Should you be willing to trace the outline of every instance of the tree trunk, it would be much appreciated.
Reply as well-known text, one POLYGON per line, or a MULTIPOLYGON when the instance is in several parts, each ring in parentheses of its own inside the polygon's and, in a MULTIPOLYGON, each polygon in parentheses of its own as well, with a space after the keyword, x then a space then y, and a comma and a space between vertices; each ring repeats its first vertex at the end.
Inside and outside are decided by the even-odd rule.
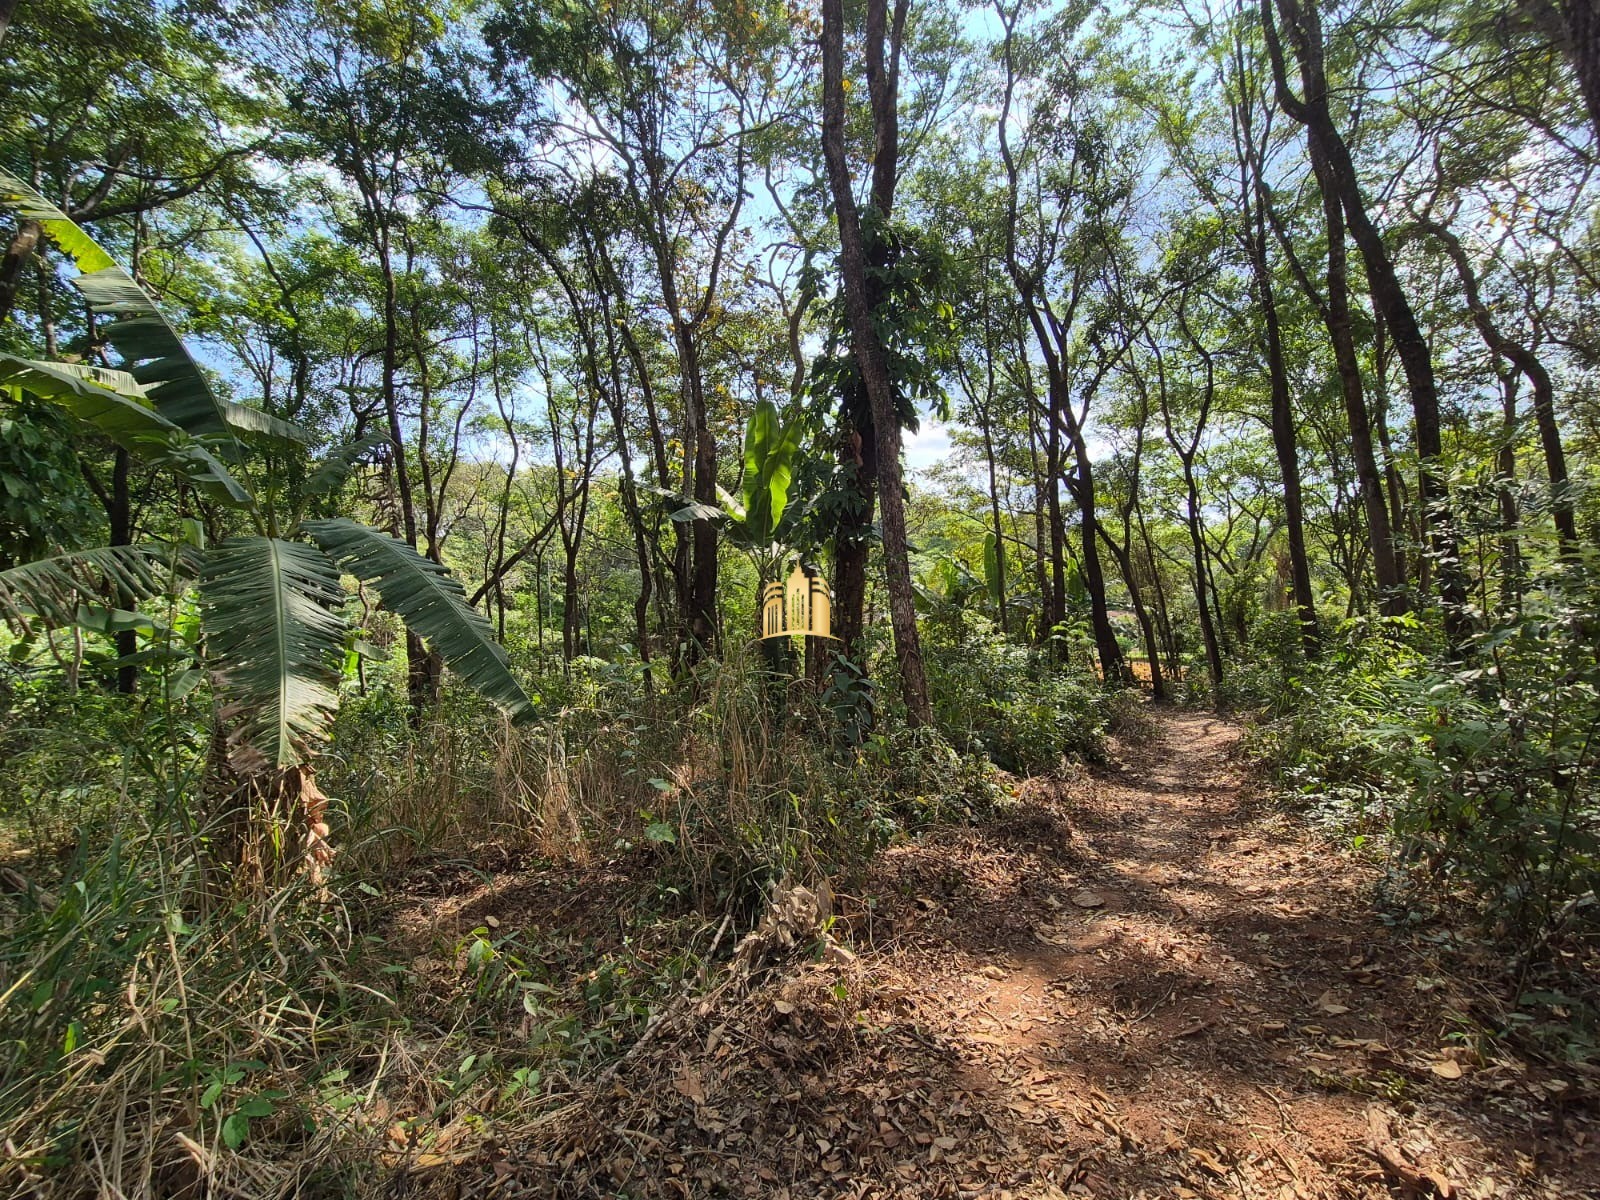
POLYGON ((1246 96, 1235 102, 1236 138, 1243 170, 1248 172, 1248 182, 1242 182, 1242 214, 1247 231, 1243 235, 1251 267, 1262 321, 1269 380, 1269 426, 1283 488, 1283 505, 1289 550, 1291 586, 1300 626, 1302 648, 1309 659, 1319 653, 1319 634, 1304 531, 1302 484, 1298 459, 1298 438, 1282 341, 1282 333, 1268 249, 1267 211, 1270 201, 1252 125, 1253 101, 1246 96))
POLYGON ((851 418, 848 413, 851 403, 847 398, 845 424, 840 436, 840 464, 853 468, 854 492, 849 509, 840 516, 835 535, 835 615, 838 621, 837 632, 844 656, 859 664, 862 649, 861 638, 865 628, 865 603, 873 517, 876 501, 877 445, 870 413, 851 418))
POLYGON ((1569 556, 1575 552, 1578 539, 1563 443, 1555 415, 1553 385, 1550 375, 1537 355, 1524 345, 1508 337, 1500 330, 1482 297, 1478 278, 1459 239, 1445 226, 1432 222, 1425 222, 1420 226, 1440 242, 1453 264, 1463 288, 1469 311, 1481 338, 1492 355, 1509 360, 1528 380, 1533 390, 1533 411, 1552 493, 1552 511, 1563 553, 1569 556))
POLYGON ((1046 649, 1050 647, 1051 631, 1050 621, 1055 604, 1048 558, 1049 535, 1046 513, 1046 478, 1039 465, 1037 423, 1029 420, 1029 439, 1034 495, 1033 513, 1034 523, 1034 566, 1039 596, 1039 604, 1035 611, 1035 623, 1034 636, 1036 644, 1046 649))
POLYGON ((1002 635, 1009 635, 1006 594, 1004 534, 998 490, 996 463, 992 432, 987 407, 985 407, 981 424, 988 478, 992 526, 995 543, 995 582, 997 614, 1002 635))
POLYGON ((0 261, 0 323, 9 318, 15 307, 18 293, 27 266, 32 259, 41 239, 43 228, 39 221, 28 219, 20 222, 7 247, 4 257, 0 261))
POLYGON ((1416 445, 1420 461, 1420 492, 1443 603, 1446 634, 1452 645, 1459 645, 1470 632, 1467 587, 1442 467, 1442 427, 1436 381, 1428 347, 1378 229, 1371 220, 1347 144, 1333 122, 1323 64, 1322 32, 1314 0, 1275 0, 1299 59, 1305 98, 1297 101, 1290 91, 1273 13, 1274 0, 1260 0, 1263 28, 1267 40, 1279 105, 1289 116, 1306 127, 1308 139, 1318 141, 1352 234, 1362 255, 1374 303, 1383 316, 1404 369, 1412 401, 1416 445))
POLYGON ((1046 444, 1046 510, 1049 540, 1050 585, 1045 612, 1045 621, 1051 658, 1058 661, 1063 659, 1066 641, 1058 635, 1058 629, 1066 620, 1066 532, 1060 497, 1061 482, 1065 475, 1057 408, 1052 386, 1050 418, 1046 444))
POLYGON ((1382 467, 1391 533, 1393 537, 1397 574, 1403 585, 1409 586, 1406 543, 1402 540, 1409 536, 1410 525, 1405 502, 1404 489, 1388 427, 1388 364, 1386 331, 1381 316, 1377 315, 1374 320, 1373 343, 1373 426, 1383 457, 1382 467))
POLYGON ((1300 625, 1302 648, 1309 659, 1319 654, 1319 636, 1304 530, 1303 500, 1294 416, 1283 352, 1280 323, 1262 234, 1260 239, 1256 267, 1257 285, 1264 322, 1270 386, 1270 429, 1283 487, 1283 504, 1290 563, 1291 587, 1300 625))
POLYGON ((1500 546, 1501 602, 1508 611, 1520 608, 1524 587, 1523 557, 1520 550, 1519 535, 1521 515, 1516 493, 1516 455, 1515 450, 1517 374, 1514 370, 1497 370, 1502 388, 1502 435, 1497 457, 1496 489, 1501 531, 1500 546))
POLYGON ((1124 541, 1120 544, 1113 540, 1102 526, 1100 531, 1102 538, 1117 564, 1129 592, 1130 600, 1141 630, 1141 635, 1151 672, 1152 698, 1158 703, 1163 703, 1169 698, 1159 659, 1159 647, 1153 622, 1135 577, 1130 549, 1131 532, 1125 516, 1124 541))
MULTIPOLYGON (((363 188, 374 226, 374 247, 378 258, 383 287, 384 336, 381 365, 380 390, 391 447, 390 456, 396 484, 399 532, 414 551, 419 548, 413 486, 405 452, 405 441, 398 396, 399 334, 398 287, 393 268, 388 228, 375 193, 363 188)), ((425 643, 408 628, 405 634, 408 694, 412 727, 420 726, 424 714, 433 705, 436 691, 425 643)))
MULTIPOLYGON (((678 320, 678 344, 693 460, 692 496, 697 502, 714 506, 717 502, 717 447, 705 408, 698 345, 694 330, 678 320)), ((691 659, 715 650, 717 639, 718 538, 715 525, 708 519, 695 519, 691 524, 692 556, 685 625, 691 659)))
MULTIPOLYGON (((889 607, 901 684, 910 722, 915 725, 931 724, 932 716, 915 617, 905 526, 900 430, 894 386, 867 292, 867 256, 844 147, 843 0, 823 0, 823 147, 840 236, 843 291, 855 356, 871 406, 877 454, 877 477, 889 607)), ((889 171, 891 180, 897 144, 896 117, 897 91, 893 59, 886 71, 884 54, 887 25, 886 0, 869 0, 867 24, 868 79, 879 142, 874 172, 889 171)), ((898 0, 895 14, 897 33, 904 23, 906 0, 898 0)))
POLYGON ((1090 601, 1091 628, 1101 669, 1102 681, 1107 684, 1120 684, 1128 682, 1125 663, 1110 620, 1104 573, 1098 546, 1098 526, 1096 489, 1086 443, 1081 430, 1075 426, 1070 436, 1076 461, 1076 469, 1069 485, 1074 501, 1079 506, 1083 572, 1090 601))
POLYGON ((564 538, 563 573, 563 658, 569 664, 585 650, 582 622, 582 607, 580 598, 577 568, 579 544, 577 538, 564 538))
POLYGON ((1558 6, 1567 31, 1567 51, 1572 61, 1596 137, 1600 140, 1600 13, 1593 0, 1559 0, 1558 6))
POLYGON ((1342 208, 1331 172, 1319 148, 1312 151, 1311 160, 1321 191, 1328 244, 1327 257, 1327 294, 1323 313, 1335 356, 1351 441, 1351 447, 1366 523, 1381 611, 1387 615, 1397 615, 1407 610, 1404 581, 1396 555, 1393 531, 1383 493, 1383 481, 1377 464, 1361 372, 1350 319, 1346 233, 1342 208))

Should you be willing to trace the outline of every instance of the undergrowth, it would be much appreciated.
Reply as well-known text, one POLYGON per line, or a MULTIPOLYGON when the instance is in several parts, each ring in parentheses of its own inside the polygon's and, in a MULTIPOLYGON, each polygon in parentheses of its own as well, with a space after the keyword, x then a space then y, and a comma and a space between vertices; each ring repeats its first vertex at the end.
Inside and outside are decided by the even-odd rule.
POLYGON ((410 728, 400 666, 376 668, 343 705, 319 773, 336 858, 323 879, 303 874, 266 888, 230 883, 216 860, 226 824, 207 771, 211 704, 203 686, 178 696, 154 679, 132 700, 87 685, 71 692, 19 672, 9 677, 0 788, 7 842, 0 905, 0 1182, 7 1193, 355 1195, 380 1191, 387 1171, 449 1156, 453 1147, 551 1112, 733 946, 780 881, 830 877, 848 887, 879 848, 933 823, 978 817, 1008 795, 995 769, 1055 770, 1065 754, 1093 756, 1114 709, 1091 685, 1059 677, 975 626, 931 651, 945 692, 938 728, 911 729, 845 661, 829 662, 822 687, 769 673, 757 658, 736 653, 650 695, 637 663, 581 659, 544 681, 547 720, 515 730, 471 696, 448 688, 432 719, 410 728), (492 909, 529 888, 522 920, 501 922, 492 909), (559 922, 538 906, 565 905, 559 922))
POLYGON ((1395 860, 1422 886, 1449 888, 1473 900, 1493 930, 1537 951, 1591 914, 1600 871, 1600 657, 1596 655, 1592 614, 1600 600, 1587 572, 1557 562, 1531 580, 1517 607, 1486 616, 1464 645, 1447 652, 1434 628, 1411 616, 1350 620, 1333 632, 1321 662, 1302 665, 1282 706, 1254 729, 1249 748, 1282 788, 1327 821, 1360 838, 1384 838, 1395 860))

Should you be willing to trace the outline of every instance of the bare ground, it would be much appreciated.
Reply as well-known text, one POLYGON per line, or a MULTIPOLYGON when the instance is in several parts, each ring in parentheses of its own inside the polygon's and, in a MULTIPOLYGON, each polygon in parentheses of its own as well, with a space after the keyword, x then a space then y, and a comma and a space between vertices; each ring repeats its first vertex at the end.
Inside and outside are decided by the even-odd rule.
MULTIPOLYGON (((599 1087, 433 1173, 412 1174, 417 1189, 465 1196, 1040 1197, 1270 1197, 1276 1200, 1438 1195, 1478 1197, 1600 1197, 1600 1134, 1593 1069, 1555 1066, 1484 1032, 1498 983, 1494 957, 1436 924, 1391 927, 1373 906, 1376 871, 1241 789, 1235 725, 1201 714, 1159 713, 1148 738, 1118 747, 1121 765, 1061 782, 1031 782, 1013 807, 981 827, 945 829, 882 854, 860 895, 835 897, 832 934, 749 979, 685 1007, 599 1087)), ((515 895, 499 894, 497 908, 514 911, 515 895)))

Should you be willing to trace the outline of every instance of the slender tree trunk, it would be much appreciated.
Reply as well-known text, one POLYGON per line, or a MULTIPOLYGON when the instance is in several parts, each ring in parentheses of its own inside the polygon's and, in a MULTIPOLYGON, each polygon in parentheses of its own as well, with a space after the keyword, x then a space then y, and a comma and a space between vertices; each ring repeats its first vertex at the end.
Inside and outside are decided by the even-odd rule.
POLYGON ((47 255, 41 251, 37 256, 38 302, 40 326, 44 338, 46 359, 55 360, 59 355, 58 329, 53 306, 53 279, 47 255))
POLYGON ((835 604, 839 637, 844 655, 855 662, 860 662, 862 636, 865 629, 865 607, 873 515, 876 503, 877 444, 870 412, 849 415, 856 402, 847 398, 839 452, 841 465, 850 471, 853 483, 850 507, 841 515, 835 534, 835 604))
POLYGON ((1269 381, 1269 425, 1283 489, 1282 499, 1289 552, 1291 586, 1300 626, 1302 648, 1309 659, 1319 654, 1319 633, 1304 530, 1303 496, 1298 454, 1298 438, 1282 341, 1281 325, 1268 249, 1267 209, 1270 203, 1251 116, 1254 101, 1247 96, 1236 101, 1234 111, 1241 168, 1248 174, 1241 186, 1242 217, 1248 230, 1242 235, 1248 252, 1262 322, 1269 381))
POLYGON ((1491 354, 1508 360, 1528 379, 1533 391, 1533 412, 1552 492, 1552 511, 1563 553, 1569 555, 1575 552, 1578 539, 1564 448, 1554 409, 1554 391, 1551 377, 1538 356, 1526 346, 1506 336, 1498 326, 1483 299, 1478 278, 1460 240, 1446 226, 1433 222, 1425 222, 1420 226, 1442 245, 1456 270, 1476 329, 1491 354))
POLYGON ((1383 316, 1405 372, 1412 401, 1416 445, 1420 461, 1420 492, 1443 603, 1446 634, 1452 644, 1459 645, 1470 631, 1467 588, 1446 482, 1442 473, 1442 423, 1431 354, 1378 229, 1371 220, 1347 144, 1333 122, 1323 64, 1322 32, 1314 0, 1275 0, 1300 62, 1304 100, 1296 100, 1290 91, 1273 11, 1274 0, 1260 0, 1263 28, 1267 40, 1279 105, 1320 144, 1352 235, 1362 255, 1374 303, 1383 316))
POLYGON ((1167 674, 1172 678, 1181 681, 1180 652, 1172 625, 1165 588, 1152 539, 1140 505, 1136 503, 1134 508, 1145 558, 1148 565, 1156 602, 1156 621, 1166 653, 1167 674))
MULTIPOLYGON (((705 405, 697 332, 680 321, 677 340, 693 456, 692 495, 699 504, 716 505, 717 449, 705 405)), ((718 625, 717 612, 718 558, 716 526, 708 519, 695 519, 691 524, 692 555, 685 624, 692 659, 716 649, 718 625)))
MULTIPOLYGON (((399 532, 414 551, 419 548, 413 486, 405 451, 406 446, 398 396, 398 370, 400 361, 398 287, 393 268, 388 227, 375 194, 368 191, 368 206, 376 227, 374 240, 383 287, 384 338, 381 363, 380 390, 389 436, 392 443, 391 460, 398 497, 399 532)), ((411 725, 418 726, 433 700, 434 692, 427 649, 421 638, 408 628, 405 633, 408 693, 411 725)))
POLYGON ((43 227, 37 220, 25 219, 20 222, 7 247, 4 257, 0 259, 0 322, 4 322, 14 310, 26 267, 32 259, 42 237, 43 227))
POLYGON ((568 664, 586 650, 583 641, 582 610, 577 569, 579 544, 576 538, 563 536, 563 657, 568 664))
POLYGON ((1500 546, 1501 564, 1501 601, 1508 610, 1520 608, 1524 587, 1524 572, 1519 540, 1521 517, 1516 495, 1516 480, 1517 476, 1515 442, 1517 421, 1516 408, 1518 376, 1515 370, 1501 370, 1497 371, 1501 385, 1502 399, 1502 421, 1501 442, 1497 455, 1497 471, 1496 488, 1501 530, 1500 546))
POLYGON ((1029 420, 1030 455, 1034 493, 1033 515, 1034 527, 1034 565, 1040 602, 1035 612, 1035 643, 1041 647, 1049 648, 1051 639, 1051 618, 1057 602, 1052 587, 1048 547, 1050 543, 1046 511, 1046 477, 1040 468, 1036 422, 1029 420))
POLYGON ((1597 140, 1600 140, 1600 13, 1593 0, 1558 0, 1558 7, 1566 27, 1568 52, 1574 67, 1597 140))
POLYGON ((612 354, 613 384, 609 394, 611 412, 621 469, 619 499, 632 536, 636 560, 640 574, 640 589, 634 601, 635 640, 641 660, 644 690, 647 696, 653 692, 650 642, 648 628, 649 609, 652 596, 652 566, 648 535, 643 520, 627 430, 622 385, 617 366, 617 358, 612 354))
POLYGON ((1405 504, 1404 487, 1388 427, 1388 362, 1386 333, 1382 318, 1379 314, 1374 320, 1373 343, 1373 426, 1383 457, 1382 468, 1398 576, 1403 585, 1408 583, 1407 552, 1401 538, 1409 536, 1409 520, 1405 504))
MULTIPOLYGON (((115 451, 109 509, 110 544, 114 546, 132 545, 132 508, 130 483, 131 457, 126 450, 119 448, 115 451)), ((128 661, 137 651, 137 639, 134 630, 123 630, 114 635, 119 658, 123 660, 117 668, 117 692, 131 696, 137 690, 138 668, 136 664, 128 661)), ((119 593, 114 599, 119 608, 132 608, 132 598, 119 593)))
MULTIPOLYGON (((899 418, 886 350, 880 338, 867 291, 867 256, 844 147, 845 99, 843 65, 843 0, 823 0, 823 148, 840 236, 843 288, 854 351, 873 414, 883 547, 889 605, 897 661, 909 720, 915 725, 931 724, 932 715, 915 616, 905 525, 899 418)), ((875 173, 887 167, 892 172, 897 143, 895 130, 897 91, 893 59, 886 69, 884 54, 887 25, 886 0, 869 0, 867 27, 868 79, 874 118, 880 134, 875 173)), ((897 0, 896 29, 903 28, 906 0, 897 0)))
POLYGON ((1098 543, 1098 523, 1096 487, 1086 441, 1076 422, 1070 434, 1076 465, 1070 485, 1073 498, 1080 510, 1081 563, 1090 600, 1091 627, 1103 680, 1107 684, 1127 683, 1127 671, 1115 632, 1110 622, 1105 579, 1098 543))
POLYGON ((1264 323, 1270 383, 1270 427, 1283 488, 1283 504, 1290 563, 1291 587, 1300 625, 1302 647, 1309 658, 1316 658, 1319 652, 1319 634, 1305 538, 1302 485, 1298 457, 1298 444, 1276 303, 1269 268, 1265 261, 1264 235, 1257 267, 1257 283, 1264 323))
POLYGON ((1135 576, 1130 548, 1131 535, 1125 514, 1124 540, 1120 544, 1110 537, 1102 524, 1100 531, 1101 537, 1117 564, 1129 592, 1130 601, 1141 630, 1141 635, 1151 672, 1152 697, 1158 704, 1169 699, 1159 659, 1159 651, 1154 624, 1135 576))
POLYGON ((1047 513, 1049 540, 1050 585, 1046 621, 1053 658, 1061 660, 1067 642, 1057 636, 1057 629, 1067 620, 1066 549, 1067 543, 1065 521, 1061 504, 1060 489, 1065 473, 1055 390, 1052 384, 1049 425, 1046 442, 1047 513))
POLYGON ((988 485, 993 535, 995 542, 996 605, 1000 628, 1003 635, 1009 635, 1006 598, 1004 534, 998 490, 994 443, 986 406, 981 424, 988 478, 988 485))
MULTIPOLYGON (((1213 356, 1188 322, 1185 304, 1180 300, 1177 312, 1179 327, 1202 361, 1204 383, 1194 429, 1186 444, 1180 439, 1174 425, 1164 366, 1157 349, 1158 394, 1167 440, 1179 458, 1185 487, 1186 523, 1192 550, 1195 600, 1214 702, 1220 697, 1224 657, 1217 624, 1213 622, 1207 596, 1208 584, 1213 600, 1216 595, 1215 582, 1210 577, 1199 495, 1194 466, 1215 396, 1215 365, 1213 356)), ((1223 613, 1218 602, 1214 608, 1219 622, 1223 613)))
MULTIPOLYGON (((644 404, 651 451, 649 463, 654 469, 658 487, 670 487, 672 478, 667 453, 665 436, 659 414, 648 363, 638 342, 626 320, 611 322, 632 364, 644 404)), ((675 555, 670 558, 659 554, 658 564, 664 561, 665 567, 659 567, 655 590, 659 631, 666 640, 671 624, 667 612, 666 597, 670 594, 680 600, 686 595, 687 578, 679 569, 680 558, 687 558, 690 536, 679 523, 674 522, 675 555)), ((621 295, 621 286, 605 246, 603 242, 597 246, 599 258, 614 291, 621 295)))
POLYGON ((1403 577, 1396 555, 1394 535, 1384 497, 1382 477, 1377 464, 1360 367, 1351 325, 1345 221, 1331 172, 1319 148, 1312 151, 1311 160, 1320 185, 1327 238, 1327 291, 1324 314, 1339 374, 1354 461, 1382 612, 1390 616, 1405 612, 1407 607, 1403 577))
POLYGON ((1207 595, 1209 575, 1203 531, 1201 527, 1199 497, 1191 462, 1185 458, 1183 462, 1186 491, 1187 517, 1186 524, 1192 547, 1195 576, 1195 599, 1213 694, 1217 694, 1221 685, 1223 673, 1223 659, 1216 625, 1212 617, 1207 595))

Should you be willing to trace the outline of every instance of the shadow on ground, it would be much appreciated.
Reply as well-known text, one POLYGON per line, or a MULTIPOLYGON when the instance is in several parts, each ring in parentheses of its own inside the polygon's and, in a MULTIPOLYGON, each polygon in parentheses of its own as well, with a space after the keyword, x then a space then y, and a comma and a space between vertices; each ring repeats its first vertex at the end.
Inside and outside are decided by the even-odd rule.
POLYGON ((1482 985, 1452 973, 1427 937, 1390 930, 1372 907, 1374 872, 1242 793, 1231 755, 1238 729, 1200 714, 1168 713, 1120 766, 1057 784, 1030 783, 1015 806, 979 828, 948 829, 883 854, 861 896, 839 897, 841 944, 769 973, 757 987, 706 1002, 626 1063, 598 1099, 567 1105, 449 1175, 452 1194, 512 1196, 993 1197, 1271 1197, 1277 1200, 1456 1193, 1463 1197, 1589 1196, 1600 1173, 1593 1079, 1532 1062, 1484 1037, 1473 1015, 1482 985), (1402 1167, 1383 1169, 1374 1151, 1388 1149, 1402 1167))

